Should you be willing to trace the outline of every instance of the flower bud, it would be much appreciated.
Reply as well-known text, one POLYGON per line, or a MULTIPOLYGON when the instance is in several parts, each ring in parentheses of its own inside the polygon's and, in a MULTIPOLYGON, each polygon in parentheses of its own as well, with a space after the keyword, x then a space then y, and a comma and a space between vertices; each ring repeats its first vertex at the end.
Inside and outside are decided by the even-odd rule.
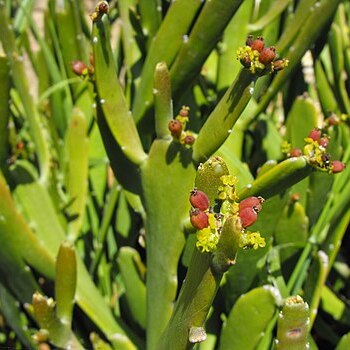
POLYGON ((175 137, 179 138, 181 135, 183 127, 182 123, 178 120, 174 119, 174 120, 169 121, 168 126, 168 128, 171 133, 173 137, 175 137))
POLYGON ((308 137, 315 141, 318 141, 320 139, 321 135, 321 130, 318 128, 313 129, 309 134, 308 137))
POLYGON ((328 137, 322 137, 321 139, 320 137, 319 144, 319 145, 323 147, 323 148, 327 148, 329 144, 329 140, 328 137))
POLYGON ((209 201, 208 197, 205 192, 199 190, 195 188, 191 191, 190 198, 190 202, 193 207, 203 211, 207 210, 209 207, 209 201))
POLYGON ((327 120, 329 125, 333 125, 331 126, 338 125, 340 122, 340 118, 334 113, 332 113, 327 120))
POLYGON ((255 210, 251 207, 247 207, 244 209, 239 211, 239 215, 241 222, 243 228, 249 227, 255 223, 258 217, 257 211, 255 210))
POLYGON ((332 173, 337 173, 341 172, 346 168, 346 164, 338 160, 335 160, 331 162, 332 173))
POLYGON ((196 208, 197 209, 192 209, 190 212, 190 219, 192 226, 198 230, 201 230, 209 226, 209 220, 208 215, 204 212, 196 208))
POLYGON ((269 64, 275 59, 276 55, 275 51, 276 51, 275 47, 271 47, 269 48, 264 48, 261 52, 259 56, 259 61, 265 65, 267 65, 269 64))
POLYGON ((293 148, 290 152, 290 157, 299 157, 303 154, 302 153, 301 149, 297 148, 293 148))
POLYGON ((190 108, 187 106, 182 106, 181 111, 180 109, 179 115, 183 117, 188 117, 190 108))
POLYGON ((76 60, 78 61, 75 61, 71 62, 71 66, 72 70, 76 75, 81 76, 86 75, 88 73, 88 69, 85 63, 82 61, 76 60))
POLYGON ((256 37, 258 38, 252 42, 251 47, 254 50, 258 50, 256 51, 261 52, 264 48, 264 40, 263 38, 259 36, 260 37, 256 37))

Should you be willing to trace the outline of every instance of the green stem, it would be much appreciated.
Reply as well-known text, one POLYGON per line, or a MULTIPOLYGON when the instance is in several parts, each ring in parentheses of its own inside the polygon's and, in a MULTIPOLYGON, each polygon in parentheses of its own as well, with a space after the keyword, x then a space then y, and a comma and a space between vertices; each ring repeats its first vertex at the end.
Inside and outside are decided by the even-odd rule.
POLYGON ((201 129, 195 142, 193 148, 193 159, 197 162, 201 162, 207 159, 216 151, 217 151, 228 137, 232 131, 232 128, 235 124, 251 98, 254 91, 253 85, 256 79, 256 75, 253 75, 248 69, 242 69, 236 79, 217 105, 213 112, 209 116, 207 120, 201 129))

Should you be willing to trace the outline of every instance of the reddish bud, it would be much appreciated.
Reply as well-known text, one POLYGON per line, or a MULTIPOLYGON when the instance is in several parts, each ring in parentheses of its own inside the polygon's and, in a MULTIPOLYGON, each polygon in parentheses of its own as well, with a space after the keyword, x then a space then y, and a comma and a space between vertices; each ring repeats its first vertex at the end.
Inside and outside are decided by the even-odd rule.
POLYGON ((109 10, 109 6, 107 2, 106 1, 102 1, 97 4, 97 10, 99 13, 100 14, 107 14, 109 10))
POLYGON ((319 142, 320 146, 324 147, 322 148, 327 148, 329 144, 329 141, 328 137, 324 137, 320 138, 319 142))
POLYGON ((204 229, 205 228, 209 226, 209 220, 208 215, 204 212, 196 208, 196 209, 191 210, 190 215, 190 220, 192 225, 198 230, 204 229))
POLYGON ((244 209, 239 211, 239 216, 241 220, 242 227, 244 228, 248 227, 252 225, 256 222, 258 216, 257 211, 255 211, 252 207, 248 207, 244 209))
POLYGON ((283 70, 286 66, 287 65, 285 61, 286 60, 277 60, 273 62, 273 69, 275 72, 283 70))
POLYGON ((180 109, 179 115, 183 117, 188 117, 189 113, 189 107, 187 106, 182 106, 181 111, 180 109))
POLYGON ((340 123, 340 119, 336 114, 332 113, 327 120, 328 120, 329 125, 333 125, 331 126, 338 125, 340 123))
POLYGON ((72 70, 75 74, 80 76, 82 75, 86 75, 88 71, 86 64, 84 62, 77 60, 79 61, 75 61, 71 62, 71 66, 72 70))
POLYGON ((251 208, 255 210, 256 212, 260 212, 262 208, 262 204, 264 201, 265 200, 261 197, 252 197, 254 196, 246 198, 239 203, 239 210, 240 212, 247 208, 251 208))
POLYGON ((19 150, 19 151, 24 149, 24 143, 21 141, 17 143, 16 146, 17 150, 19 150))
POLYGON ((254 41, 253 36, 254 35, 248 35, 248 36, 246 40, 246 45, 251 47, 254 41))
POLYGON ((332 173, 337 173, 341 172, 346 168, 346 164, 338 160, 335 160, 331 162, 332 169, 332 173))
POLYGON ((251 47, 254 50, 258 50, 256 51, 261 52, 264 48, 264 39, 261 37, 257 37, 257 39, 252 42, 251 47))
POLYGON ((196 188, 192 190, 190 196, 190 202, 193 207, 203 211, 207 210, 209 207, 209 200, 207 195, 203 191, 197 190, 196 188))
POLYGON ((290 157, 299 157, 303 154, 302 153, 301 149, 297 148, 293 148, 290 152, 290 157))
POLYGON ((192 135, 186 135, 184 139, 184 144, 189 145, 193 145, 193 144, 195 141, 195 137, 192 135))
POLYGON ((301 196, 300 195, 300 194, 296 192, 292 194, 291 197, 290 196, 292 202, 297 202, 299 201, 301 196))
POLYGON ((183 127, 182 123, 178 120, 174 119, 174 120, 169 121, 168 126, 169 131, 171 132, 172 136, 179 138, 181 135, 183 127))
POLYGON ((267 65, 269 64, 275 59, 276 55, 275 51, 275 47, 272 47, 268 48, 264 48, 261 52, 259 56, 259 61, 265 65, 267 65))
POLYGON ((318 141, 320 139, 321 135, 321 130, 318 128, 313 129, 309 134, 308 137, 315 141, 318 141))

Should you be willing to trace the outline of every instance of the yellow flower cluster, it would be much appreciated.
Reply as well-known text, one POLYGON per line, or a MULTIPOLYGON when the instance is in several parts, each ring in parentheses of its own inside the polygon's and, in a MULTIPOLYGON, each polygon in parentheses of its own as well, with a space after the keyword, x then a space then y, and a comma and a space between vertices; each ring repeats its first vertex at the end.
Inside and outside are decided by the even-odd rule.
POLYGON ((209 212, 208 216, 209 222, 209 226, 201 230, 197 231, 197 236, 196 234, 197 239, 196 246, 199 251, 203 253, 204 252, 212 252, 216 250, 219 239, 219 231, 217 227, 217 221, 214 214, 209 212))
POLYGON ((262 72, 265 68, 265 65, 259 61, 259 58, 260 54, 257 50, 253 50, 250 46, 242 46, 244 47, 240 47, 237 51, 237 57, 240 61, 244 67, 248 68, 253 74, 262 72))
POLYGON ((261 247, 261 248, 266 246, 265 238, 261 237, 260 232, 256 232, 244 231, 246 232, 242 233, 239 246, 244 249, 251 248, 255 250, 261 247))

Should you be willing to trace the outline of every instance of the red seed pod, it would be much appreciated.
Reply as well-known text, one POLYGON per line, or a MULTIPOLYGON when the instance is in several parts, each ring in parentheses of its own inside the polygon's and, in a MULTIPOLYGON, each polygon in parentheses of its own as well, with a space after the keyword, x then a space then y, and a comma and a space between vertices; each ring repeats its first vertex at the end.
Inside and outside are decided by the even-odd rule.
POLYGON ((186 135, 184 139, 184 144, 189 145, 193 145, 193 144, 195 141, 195 137, 192 135, 186 135))
POLYGON ((192 225, 198 230, 204 229, 205 228, 209 226, 209 220, 208 215, 204 212, 196 208, 197 209, 192 209, 190 212, 190 220, 192 225))
POLYGON ((293 148, 290 152, 290 157, 299 157, 303 154, 302 153, 301 149, 297 148, 293 148))
POLYGON ((258 217, 257 211, 255 211, 252 207, 248 207, 242 210, 239 211, 239 216, 241 220, 242 227, 245 228, 250 226, 254 224, 256 221, 258 217))
POLYGON ((262 208, 262 204, 264 201, 265 200, 261 197, 255 197, 254 196, 246 198, 239 203, 239 210, 240 212, 247 208, 253 208, 256 212, 260 212, 262 208))
POLYGON ((267 65, 271 63, 275 58, 276 56, 276 51, 275 47, 272 47, 268 48, 264 48, 261 52, 259 56, 259 61, 265 65, 267 65))
POLYGON ((264 48, 264 39, 261 37, 257 37, 257 39, 252 42, 251 47, 254 50, 258 50, 256 51, 261 52, 264 48))
POLYGON ((320 139, 321 135, 321 130, 318 128, 313 129, 309 134, 308 137, 315 141, 318 141, 320 139))
POLYGON ((328 137, 324 137, 320 138, 319 142, 320 146, 324 147, 322 148, 327 148, 329 144, 329 141, 328 137))
POLYGON ((254 41, 253 36, 254 35, 248 35, 248 36, 246 40, 246 45, 251 47, 254 41))
POLYGON ((169 131, 171 132, 172 136, 179 138, 181 135, 183 127, 182 123, 178 120, 174 119, 174 120, 169 121, 168 126, 169 131))
POLYGON ((190 196, 190 202, 193 207, 203 211, 207 210, 209 207, 209 201, 208 197, 205 192, 199 190, 195 188, 191 191, 190 196))
POLYGON ((75 74, 80 76, 82 75, 86 75, 88 71, 87 66, 84 62, 78 60, 76 61, 71 62, 71 66, 72 70, 75 74))
POLYGON ((338 160, 335 160, 331 162, 332 172, 333 173, 335 173, 333 174, 341 172, 346 168, 346 164, 338 160))

